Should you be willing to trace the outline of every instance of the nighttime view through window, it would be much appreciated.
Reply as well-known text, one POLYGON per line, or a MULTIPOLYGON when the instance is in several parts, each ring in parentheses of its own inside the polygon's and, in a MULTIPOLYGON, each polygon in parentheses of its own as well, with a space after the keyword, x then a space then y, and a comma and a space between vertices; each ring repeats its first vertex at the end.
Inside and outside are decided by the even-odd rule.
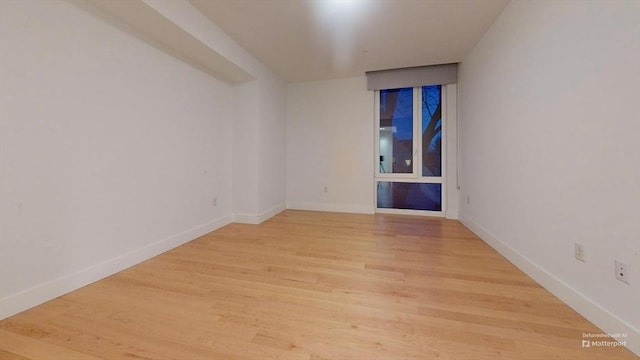
MULTIPOLYGON (((380 152, 379 167, 381 175, 388 174, 412 174, 416 173, 417 177, 442 177, 442 138, 441 93, 442 87, 438 85, 421 87, 417 101, 421 102, 422 117, 418 129, 414 129, 413 112, 414 93, 413 88, 390 89, 380 91, 380 141, 379 146, 380 152), (413 153, 414 132, 419 132, 421 147, 421 164, 414 164, 413 153)), ((379 181, 377 185, 377 207, 382 208, 441 211, 442 187, 440 183, 427 183, 407 182, 399 181, 379 181)))

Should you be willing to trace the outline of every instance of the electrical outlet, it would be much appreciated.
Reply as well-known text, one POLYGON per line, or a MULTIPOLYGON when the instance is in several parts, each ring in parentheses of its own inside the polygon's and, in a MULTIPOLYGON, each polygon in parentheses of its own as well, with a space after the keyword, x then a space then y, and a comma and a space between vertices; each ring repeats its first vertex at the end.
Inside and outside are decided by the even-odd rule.
POLYGON ((328 193, 328 186, 324 186, 323 191, 324 193, 328 193))
POLYGON ((583 245, 578 243, 574 243, 575 258, 580 261, 585 262, 586 262, 585 257, 584 247, 583 245))
POLYGON ((466 203, 469 204, 470 204, 470 197, 468 194, 466 197, 466 203))
POLYGON ((616 260, 615 263, 615 278, 627 284, 629 284, 628 274, 628 264, 624 263, 620 261, 616 260))
POLYGON ((217 206, 217 197, 214 197, 212 200, 212 206, 215 207, 217 206))

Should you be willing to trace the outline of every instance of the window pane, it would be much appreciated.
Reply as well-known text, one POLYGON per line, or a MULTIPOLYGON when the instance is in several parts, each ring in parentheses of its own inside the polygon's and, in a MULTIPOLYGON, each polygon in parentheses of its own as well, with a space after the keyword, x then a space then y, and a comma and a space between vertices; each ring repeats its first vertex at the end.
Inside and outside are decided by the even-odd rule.
POLYGON ((441 85, 435 85, 433 86, 423 86, 422 91, 422 176, 442 176, 442 122, 441 111, 441 85))
POLYGON ((442 185, 438 183, 418 183, 396 182, 381 182, 377 183, 377 208, 384 208, 403 209, 418 210, 441 211, 442 207, 441 201, 442 195, 441 193, 442 185))
POLYGON ((380 155, 379 164, 381 173, 413 173, 413 88, 380 90, 380 108, 379 151, 380 155))

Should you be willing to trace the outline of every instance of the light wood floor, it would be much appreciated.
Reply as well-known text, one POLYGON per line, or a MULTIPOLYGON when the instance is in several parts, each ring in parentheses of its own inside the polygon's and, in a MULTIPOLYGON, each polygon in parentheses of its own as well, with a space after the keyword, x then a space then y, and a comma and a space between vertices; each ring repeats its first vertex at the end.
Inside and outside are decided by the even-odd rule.
POLYGON ((457 222, 431 218, 382 215, 359 215, 287 211, 260 225, 232 224, 143 263, 108 278, 0 322, 0 359, 179 359, 183 360, 214 359, 476 359, 637 359, 630 351, 620 348, 581 348, 582 334, 602 332, 530 279, 457 222))

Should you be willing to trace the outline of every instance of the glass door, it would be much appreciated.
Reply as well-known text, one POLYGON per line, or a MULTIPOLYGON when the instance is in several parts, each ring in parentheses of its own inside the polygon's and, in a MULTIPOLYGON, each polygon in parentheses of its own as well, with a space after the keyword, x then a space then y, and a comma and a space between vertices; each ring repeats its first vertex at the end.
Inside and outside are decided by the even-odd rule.
POLYGON ((444 115, 444 99, 441 85, 381 90, 376 92, 376 160, 375 189, 376 207, 378 212, 407 213, 442 216, 444 212, 444 173, 443 169, 444 129, 443 123, 444 115))

